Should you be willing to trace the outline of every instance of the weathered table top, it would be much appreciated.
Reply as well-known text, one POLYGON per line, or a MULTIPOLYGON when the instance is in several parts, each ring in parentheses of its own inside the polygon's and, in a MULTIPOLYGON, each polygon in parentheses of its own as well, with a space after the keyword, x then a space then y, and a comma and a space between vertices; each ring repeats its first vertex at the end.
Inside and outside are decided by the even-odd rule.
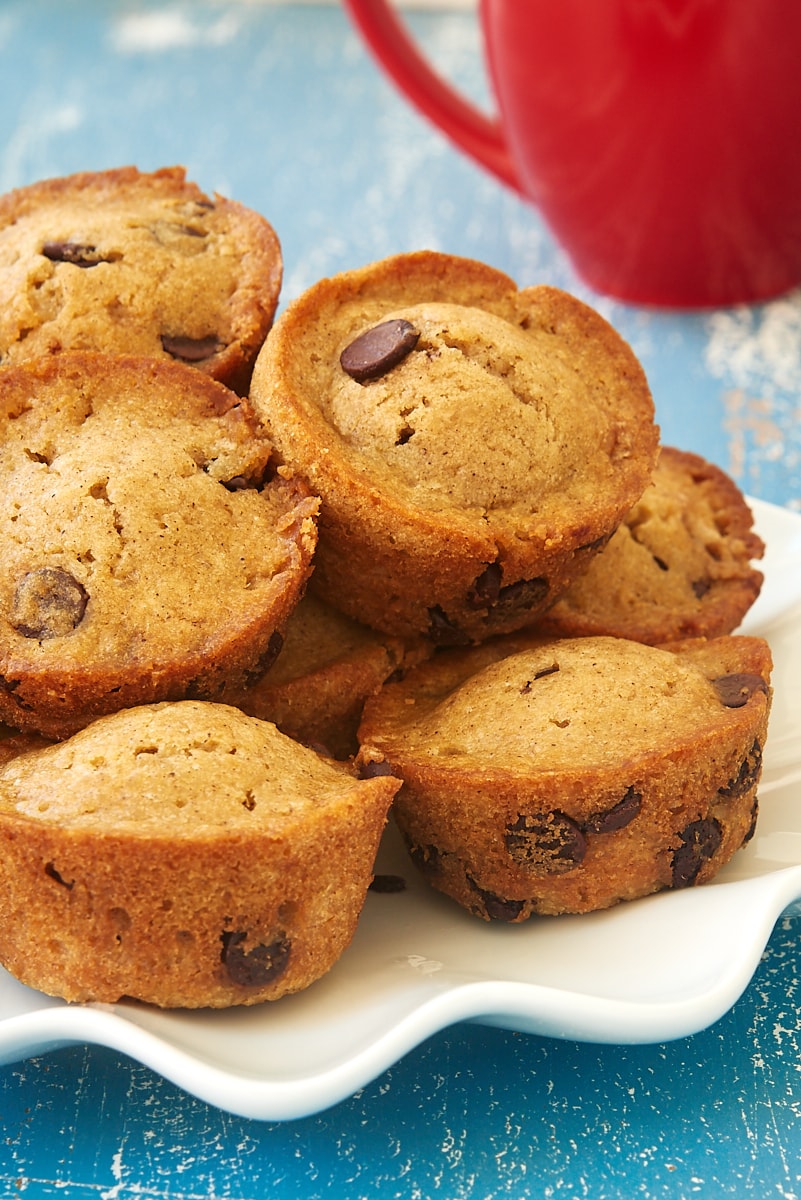
MULTIPOLYGON (((596 305, 629 338, 649 374, 665 442, 697 451, 723 465, 750 494, 801 512, 801 296, 794 294, 759 308, 675 315, 631 308, 589 294, 533 212, 467 161, 406 106, 375 68, 338 6, 199 0, 160 5, 143 0, 4 0, 0 5, 0 191, 46 176, 128 163, 147 169, 180 162, 205 189, 217 189, 265 213, 279 233, 285 253, 285 300, 322 275, 391 253, 425 246, 481 258, 509 272, 522 284, 546 281, 575 290, 596 305)), ((144 1066, 102 1048, 76 1045, 0 1068, 0 1189, 4 1194, 78 1199, 132 1197, 445 1197, 691 1197, 801 1195, 801 1064, 798 1000, 799 916, 791 909, 778 922, 756 976, 732 1009, 706 1031, 661 1045, 627 1046, 580 1044, 463 1023, 432 1037, 352 1097, 315 1116, 284 1122, 247 1120, 189 1096, 144 1066)), ((485 95, 473 14, 450 9, 409 18, 443 70, 480 98, 485 95)))

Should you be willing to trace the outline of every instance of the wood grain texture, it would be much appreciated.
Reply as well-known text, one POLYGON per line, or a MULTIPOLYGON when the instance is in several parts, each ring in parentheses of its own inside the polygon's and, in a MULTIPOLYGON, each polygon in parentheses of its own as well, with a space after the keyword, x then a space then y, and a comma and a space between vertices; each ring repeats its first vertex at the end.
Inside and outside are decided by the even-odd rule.
MULTIPOLYGON (((286 267, 284 301, 324 275, 399 251, 427 247, 482 258, 525 285, 544 282, 566 287, 595 303, 631 342, 647 369, 665 441, 717 461, 754 495, 801 510, 800 297, 796 294, 757 309, 726 313, 672 314, 628 308, 591 295, 575 277, 536 214, 456 152, 403 102, 380 75, 337 5, 215 2, 111 5, 102 0, 7 0, 0 9, 0 190, 66 172, 133 163, 145 170, 180 162, 205 189, 215 188, 265 213, 282 238, 286 267)), ((489 1200, 511 1197, 678 1200, 776 1196, 790 1200, 801 1194, 799 943, 801 915, 781 920, 753 983, 732 1011, 707 1032, 665 1045, 623 1048, 566 1043, 464 1024, 434 1037, 353 1097, 317 1117, 281 1124, 242 1120, 194 1100, 147 1069, 101 1048, 72 1047, 0 1069, 0 1194, 66 1200, 259 1200, 263 1197, 489 1200)), ((487 103, 472 13, 412 12, 409 19, 442 70, 487 103)))

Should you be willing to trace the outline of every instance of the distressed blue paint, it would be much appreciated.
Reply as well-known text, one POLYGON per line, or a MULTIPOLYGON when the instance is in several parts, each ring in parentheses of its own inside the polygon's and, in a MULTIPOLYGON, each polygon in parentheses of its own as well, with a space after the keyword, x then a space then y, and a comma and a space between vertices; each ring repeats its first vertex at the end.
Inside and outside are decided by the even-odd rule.
MULTIPOLYGON (((527 283, 545 281, 572 288, 596 302, 633 343, 649 372, 666 441, 706 454, 734 472, 748 490, 775 502, 801 506, 800 369, 791 338, 801 311, 798 297, 740 314, 659 314, 613 304, 587 294, 533 212, 477 170, 412 113, 380 76, 336 6, 224 3, 124 4, 101 0, 8 0, 0 5, 0 190, 44 176, 132 162, 146 169, 182 161, 193 178, 265 212, 279 232, 286 256, 285 300, 321 275, 396 251, 426 246, 483 258, 527 283), (126 17, 165 14, 179 43, 160 49, 134 48, 126 17)), ((285 1124, 250 1122, 210 1108, 143 1068, 102 1049, 75 1047, 0 1070, 0 1187, 2 1194, 82 1200, 294 1197, 469 1198, 523 1197, 659 1198, 801 1196, 801 1054, 798 1009, 798 915, 780 922, 754 981, 733 1010, 707 1032, 668 1045, 624 1048, 578 1045, 465 1025, 436 1036, 348 1101, 316 1117, 285 1124)), ((446 71, 483 99, 484 83, 470 14, 415 14, 411 22, 446 71)))

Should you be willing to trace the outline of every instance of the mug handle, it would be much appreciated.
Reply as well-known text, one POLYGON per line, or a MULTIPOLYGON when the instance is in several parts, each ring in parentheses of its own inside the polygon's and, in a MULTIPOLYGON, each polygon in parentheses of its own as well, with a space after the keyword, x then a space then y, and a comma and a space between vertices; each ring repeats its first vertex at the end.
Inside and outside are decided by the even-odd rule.
POLYGON ((436 73, 417 48, 404 25, 386 0, 344 0, 344 5, 368 46, 398 87, 410 101, 459 147, 503 182, 518 192, 523 192, 498 120, 490 117, 464 98, 436 73))

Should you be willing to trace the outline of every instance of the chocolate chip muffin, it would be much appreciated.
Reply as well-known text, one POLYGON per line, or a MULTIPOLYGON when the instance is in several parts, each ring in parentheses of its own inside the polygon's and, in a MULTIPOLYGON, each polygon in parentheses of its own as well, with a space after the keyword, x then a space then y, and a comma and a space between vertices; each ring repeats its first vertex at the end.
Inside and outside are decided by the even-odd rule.
POLYGON ((43 180, 0 197, 0 362, 7 364, 68 349, 139 354, 189 363, 239 392, 246 391, 255 357, 273 321, 281 284, 282 260, 279 241, 271 225, 259 214, 223 196, 209 197, 176 166, 145 174, 131 167, 43 180))
POLYGON ((311 744, 340 760, 352 757, 358 749, 356 734, 365 698, 378 690, 385 680, 426 657, 431 648, 423 638, 412 644, 377 632, 350 619, 308 592, 290 615, 282 639, 282 647, 274 663, 261 679, 228 699, 249 714, 275 723, 283 732, 304 743, 311 744))
POLYGON ((605 541, 649 483, 658 450, 652 400, 643 371, 628 346, 600 316, 570 295, 546 286, 518 290, 510 278, 479 262, 421 251, 395 257, 318 282, 287 308, 259 354, 249 394, 274 437, 277 453, 321 496, 320 537, 313 585, 327 601, 374 628, 405 637, 425 634, 440 644, 462 644, 526 625, 559 595, 605 541))
POLYGON ((250 1005, 304 989, 329 969, 351 941, 370 881, 376 849, 397 780, 363 781, 281 734, 273 727, 225 705, 188 701, 141 707, 105 717, 61 744, 16 758, 0 769, 0 961, 23 983, 68 1000, 114 1002, 125 996, 166 1007, 250 1005))
POLYGON ((664 446, 652 482, 619 527, 604 550, 592 559, 586 570, 537 622, 538 630, 557 636, 615 635, 653 644, 694 636, 716 637, 734 631, 760 593, 763 576, 751 563, 765 552, 763 543, 754 530, 752 512, 737 485, 724 471, 697 455, 664 446))
POLYGON ((360 731, 360 766, 365 773, 388 771, 405 781, 393 808, 414 860, 432 885, 481 918, 520 922, 534 914, 586 913, 658 891, 708 882, 752 835, 757 815, 756 793, 770 705, 770 651, 762 639, 742 636, 689 640, 664 649, 616 638, 542 639, 524 633, 465 650, 444 651, 367 701, 360 731))
POLYGON ((57 738, 66 735, 101 714, 140 703, 189 697, 216 698, 262 671, 307 582, 316 539, 316 503, 303 484, 272 470, 271 445, 246 400, 188 366, 142 358, 66 352, 0 370, 0 528, 4 553, 0 565, 0 721, 57 738))

